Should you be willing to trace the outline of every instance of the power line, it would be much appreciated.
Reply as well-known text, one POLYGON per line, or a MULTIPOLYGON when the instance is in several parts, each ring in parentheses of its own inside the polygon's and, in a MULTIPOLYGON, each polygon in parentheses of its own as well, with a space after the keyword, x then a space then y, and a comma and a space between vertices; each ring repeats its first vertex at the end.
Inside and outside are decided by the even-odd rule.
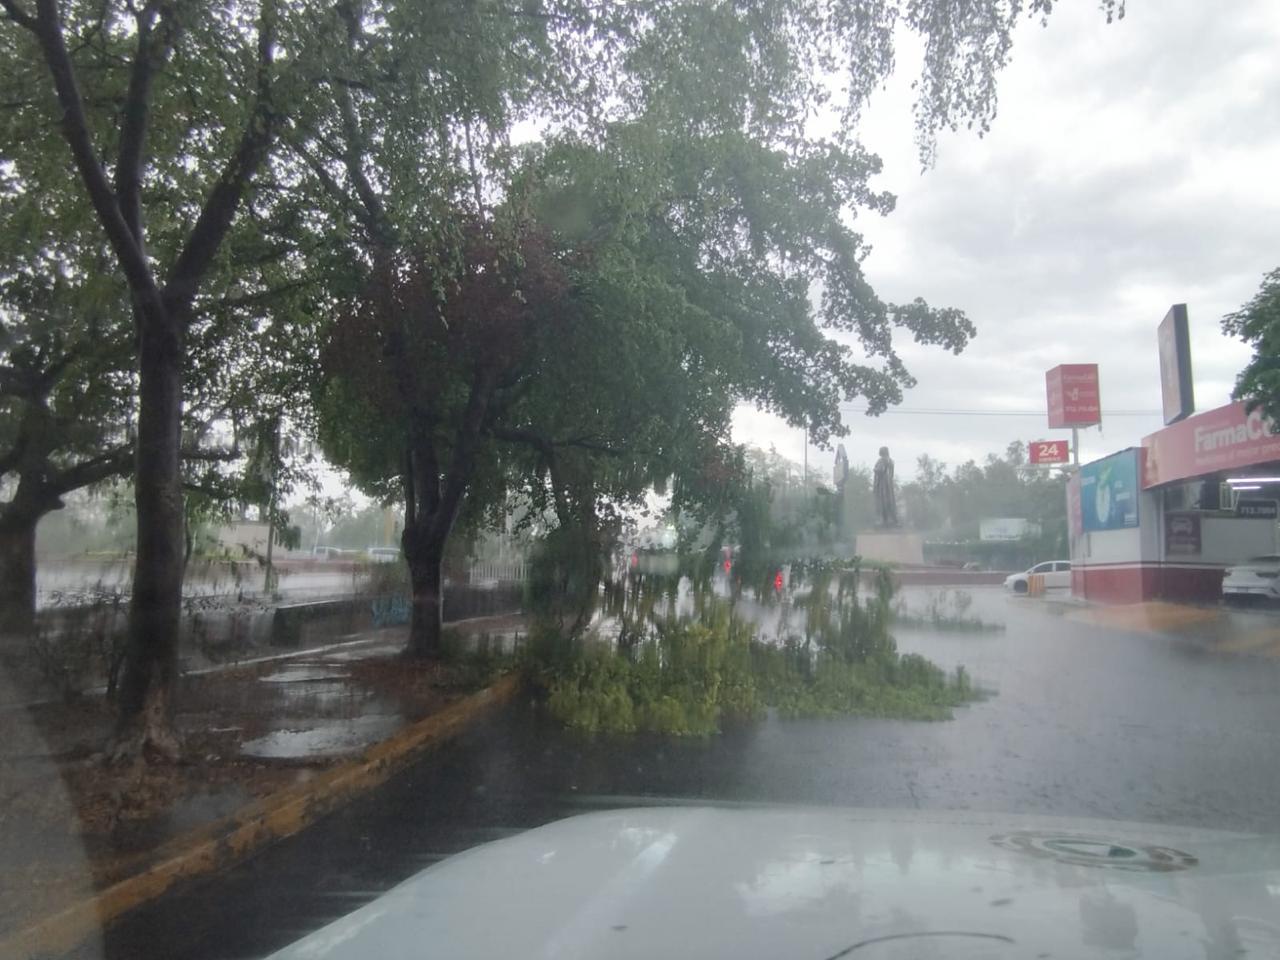
MULTIPOLYGON (((1048 413, 1044 410, 993 410, 963 409, 955 408, 939 409, 890 407, 878 415, 893 414, 943 416, 1031 417, 1045 417, 1048 413)), ((1161 416, 1161 412, 1154 410, 1103 410, 1100 414, 1104 417, 1150 417, 1161 416)), ((853 413, 866 414, 867 408, 847 408, 853 413)))

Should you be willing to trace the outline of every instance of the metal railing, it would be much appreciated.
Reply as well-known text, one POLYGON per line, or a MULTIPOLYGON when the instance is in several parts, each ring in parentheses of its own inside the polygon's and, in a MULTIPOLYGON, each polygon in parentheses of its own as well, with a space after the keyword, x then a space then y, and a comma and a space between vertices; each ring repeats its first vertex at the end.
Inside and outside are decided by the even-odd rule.
POLYGON ((495 562, 491 561, 482 561, 472 563, 468 570, 468 582, 472 584, 489 582, 510 583, 523 583, 527 578, 527 564, 522 561, 495 562))

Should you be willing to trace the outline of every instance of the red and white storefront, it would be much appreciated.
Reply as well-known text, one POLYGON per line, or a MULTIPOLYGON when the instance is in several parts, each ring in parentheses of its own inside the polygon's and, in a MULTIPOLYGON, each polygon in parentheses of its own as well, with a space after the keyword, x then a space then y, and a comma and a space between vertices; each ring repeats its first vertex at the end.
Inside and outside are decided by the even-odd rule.
POLYGON ((1277 521, 1273 504, 1280 496, 1280 435, 1259 411, 1249 413, 1241 402, 1189 417, 1144 438, 1138 446, 1084 466, 1068 483, 1068 505, 1074 595, 1094 602, 1131 603, 1154 599, 1210 601, 1220 598, 1224 568, 1248 558, 1277 552, 1277 521), (1111 510, 1112 487, 1102 492, 1099 472, 1119 490, 1128 513, 1111 510), (1123 478, 1130 469, 1136 473, 1133 491, 1125 490, 1123 478), (1100 496, 1098 510, 1091 499, 1082 506, 1082 496, 1100 496))

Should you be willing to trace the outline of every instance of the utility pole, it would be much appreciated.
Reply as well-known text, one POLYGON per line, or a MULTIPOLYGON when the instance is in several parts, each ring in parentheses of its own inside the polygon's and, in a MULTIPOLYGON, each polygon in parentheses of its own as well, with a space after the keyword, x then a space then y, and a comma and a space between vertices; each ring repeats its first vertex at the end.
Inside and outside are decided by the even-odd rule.
POLYGON ((808 498, 807 475, 807 449, 808 445, 807 436, 807 421, 804 427, 803 475, 802 488, 803 502, 807 503, 808 498))

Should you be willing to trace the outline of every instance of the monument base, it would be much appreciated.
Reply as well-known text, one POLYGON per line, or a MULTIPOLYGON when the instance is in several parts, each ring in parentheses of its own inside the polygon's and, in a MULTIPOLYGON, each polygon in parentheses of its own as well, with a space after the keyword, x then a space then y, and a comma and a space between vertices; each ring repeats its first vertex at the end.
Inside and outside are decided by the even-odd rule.
POLYGON ((923 565, 923 538, 920 534, 906 532, 899 530, 878 530, 858 533, 854 551, 864 559, 886 563, 923 565))

